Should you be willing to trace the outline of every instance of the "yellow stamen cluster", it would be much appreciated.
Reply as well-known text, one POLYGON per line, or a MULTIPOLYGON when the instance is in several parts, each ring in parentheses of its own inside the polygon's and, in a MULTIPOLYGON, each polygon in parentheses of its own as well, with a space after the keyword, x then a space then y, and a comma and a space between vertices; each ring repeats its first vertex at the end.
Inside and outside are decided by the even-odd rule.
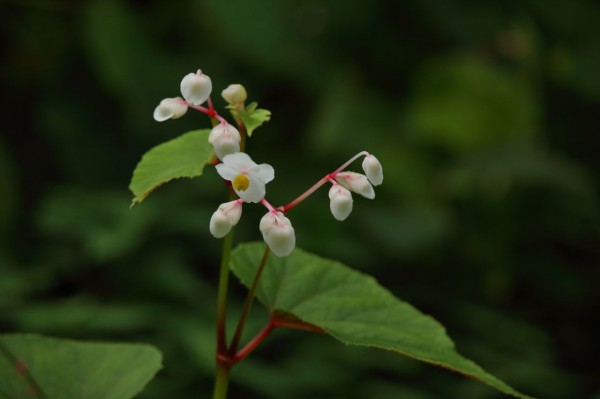
POLYGON ((248 177, 244 174, 238 174, 240 175, 236 176, 232 182, 233 187, 238 191, 244 191, 249 187, 250 183, 250 181, 248 177))

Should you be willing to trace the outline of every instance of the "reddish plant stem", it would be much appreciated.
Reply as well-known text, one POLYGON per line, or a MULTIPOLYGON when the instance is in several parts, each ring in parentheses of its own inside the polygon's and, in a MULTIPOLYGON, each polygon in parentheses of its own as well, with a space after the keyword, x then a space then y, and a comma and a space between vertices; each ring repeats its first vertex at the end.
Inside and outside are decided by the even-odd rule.
POLYGON ((270 253, 269 247, 267 246, 264 253, 258 269, 256 273, 251 287, 247 295, 237 326, 232 342, 229 348, 229 353, 236 353, 243 331, 243 329, 254 299, 256 290, 263 271, 267 262, 268 257, 270 253))
POLYGON ((271 319, 267 325, 245 346, 239 351, 234 355, 231 358, 232 365, 242 360, 248 356, 252 352, 263 342, 275 327, 273 320, 271 319))
POLYGON ((272 322, 276 328, 277 327, 300 330, 314 332, 318 333, 322 333, 326 332, 321 328, 298 320, 293 320, 277 319, 276 317, 272 317, 272 322))
POLYGON ((221 117, 213 107, 212 109, 212 102, 209 97, 208 101, 209 103, 209 108, 197 105, 194 105, 182 100, 188 107, 199 111, 213 119, 213 124, 215 119, 222 123, 228 123, 222 116, 221 117))
POLYGON ((322 178, 305 192, 295 199, 286 205, 278 207, 277 210, 285 213, 293 208, 303 201, 328 181, 332 181, 333 182, 337 174, 344 170, 348 166, 357 159, 363 156, 369 155, 369 152, 363 151, 357 154, 334 171, 328 174, 322 178))

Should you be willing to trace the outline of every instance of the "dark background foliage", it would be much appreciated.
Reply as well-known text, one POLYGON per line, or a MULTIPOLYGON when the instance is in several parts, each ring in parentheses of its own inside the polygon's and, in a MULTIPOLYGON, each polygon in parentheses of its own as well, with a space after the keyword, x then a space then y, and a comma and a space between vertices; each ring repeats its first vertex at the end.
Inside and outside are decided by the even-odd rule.
MULTIPOLYGON (((286 0, 127 1, 11 0, 0 4, 2 100, 0 138, 0 332, 34 332, 81 339, 150 342, 165 352, 164 369, 139 398, 210 397, 213 371, 215 288, 220 242, 208 234, 208 219, 226 193, 212 169, 200 179, 170 183, 130 210, 129 178, 138 160, 150 147, 189 130, 209 126, 205 116, 191 112, 180 120, 156 124, 151 114, 161 98, 176 96, 182 76, 200 67, 213 78, 215 105, 225 105, 218 93, 230 83, 243 83, 260 105, 273 111, 272 121, 258 130, 248 145, 254 159, 274 165, 277 179, 268 186, 270 201, 283 205, 355 153, 365 149, 377 155, 384 165, 385 179, 374 201, 356 198, 354 212, 344 224, 331 218, 324 188, 290 214, 300 247, 341 261, 373 275, 397 295, 443 322, 461 352, 520 390, 543 398, 600 398, 598 297, 600 232, 598 194, 600 102, 600 7, 592 1, 468 1, 416 0, 398 1, 286 0)), ((497 398, 501 394, 466 378, 384 352, 346 347, 320 335, 278 330, 249 360, 234 370, 231 397, 290 398, 497 398)), ((260 207, 246 207, 237 240, 259 240, 260 207)), ((238 313, 245 290, 233 281, 232 318, 238 313)), ((264 315, 258 305, 248 333, 256 332, 264 315)))

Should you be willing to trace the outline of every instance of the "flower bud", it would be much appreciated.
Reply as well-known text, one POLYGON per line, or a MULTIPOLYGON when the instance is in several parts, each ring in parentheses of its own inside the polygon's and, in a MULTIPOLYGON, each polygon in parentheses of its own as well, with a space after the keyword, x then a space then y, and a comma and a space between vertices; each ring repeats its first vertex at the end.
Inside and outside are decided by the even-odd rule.
POLYGON ((221 94, 224 99, 231 105, 239 104, 244 102, 247 98, 247 94, 245 89, 242 85, 238 84, 230 84, 227 88, 223 90, 221 94))
POLYGON ((156 121, 160 122, 164 121, 168 119, 176 119, 184 115, 187 111, 188 107, 186 103, 179 97, 175 98, 167 98, 163 99, 155 109, 153 116, 156 121))
POLYGON ((216 210, 213 214, 211 218, 209 228, 212 235, 216 238, 221 238, 227 235, 231 231, 232 225, 229 219, 225 213, 220 210, 216 210))
POLYGON ((237 129, 229 123, 220 123, 211 130, 208 140, 212 144, 218 158, 222 160, 226 155, 239 152, 241 137, 237 129))
POLYGON ((364 170, 367 177, 372 185, 376 186, 382 184, 383 180, 383 176, 381 163, 379 162, 377 158, 369 154, 364 159, 362 163, 363 170, 364 170))
POLYGON ((230 232, 232 227, 238 223, 241 217, 242 211, 242 202, 237 200, 229 202, 220 205, 218 209, 213 214, 210 221, 210 231, 213 236, 217 238, 222 238, 230 232))
POLYGON ((346 188, 352 191, 361 195, 366 198, 371 199, 375 199, 375 193, 371 184, 365 175, 353 172, 348 172, 344 171, 337 174, 335 179, 346 188))
POLYGON ((335 219, 341 221, 345 220, 348 217, 352 210, 353 204, 353 200, 350 191, 338 184, 334 184, 331 188, 329 192, 330 204, 330 209, 335 219))
POLYGON ((212 83, 210 78, 199 70, 195 73, 191 73, 187 75, 182 79, 180 87, 181 88, 181 92, 186 101, 194 105, 200 105, 208 99, 212 90, 212 83))
POLYGON ((269 247, 273 254, 279 257, 284 257, 289 255, 295 247, 295 232, 289 219, 287 218, 280 212, 275 213, 270 211, 261 219, 259 227, 263 235, 264 240, 269 247))

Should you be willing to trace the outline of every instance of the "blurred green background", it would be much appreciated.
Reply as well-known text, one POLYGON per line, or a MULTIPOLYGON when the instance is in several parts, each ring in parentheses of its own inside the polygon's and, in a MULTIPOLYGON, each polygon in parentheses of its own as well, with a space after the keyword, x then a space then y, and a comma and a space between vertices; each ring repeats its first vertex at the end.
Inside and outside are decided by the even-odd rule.
MULTIPOLYGON (((268 200, 280 206, 362 149, 373 153, 383 162, 385 179, 373 202, 356 196, 353 214, 342 224, 331 217, 325 188, 289 214, 301 248, 339 260, 373 275, 394 293, 442 322, 462 353, 518 389, 542 398, 600 398, 599 328, 600 221, 598 193, 600 102, 600 5, 591 1, 325 0, 139 1, 11 0, 1 2, 2 96, 0 138, 0 332, 33 332, 82 339, 149 342, 165 353, 164 369, 139 398, 209 397, 212 386, 216 281, 220 243, 207 232, 210 215, 225 198, 225 188, 211 169, 201 179, 172 182, 130 210, 129 178, 143 152, 186 131, 210 126, 204 115, 190 111, 183 119, 157 124, 151 116, 160 99, 179 95, 180 78, 199 67, 213 79, 215 105, 223 111, 220 91, 230 83, 244 83, 251 98, 273 112, 272 119, 250 139, 248 150, 256 161, 274 165, 277 179, 269 185, 268 200)), ((294 331, 275 331, 264 346, 233 371, 231 398, 319 398, 488 399, 502 396, 488 387, 452 373, 384 352, 346 347, 326 337, 294 331)), ((264 209, 247 206, 236 239, 259 240, 258 221, 264 209)), ((237 313, 246 290, 232 280, 232 319, 237 313)), ((264 312, 257 305, 248 334, 260 328, 264 312)))

